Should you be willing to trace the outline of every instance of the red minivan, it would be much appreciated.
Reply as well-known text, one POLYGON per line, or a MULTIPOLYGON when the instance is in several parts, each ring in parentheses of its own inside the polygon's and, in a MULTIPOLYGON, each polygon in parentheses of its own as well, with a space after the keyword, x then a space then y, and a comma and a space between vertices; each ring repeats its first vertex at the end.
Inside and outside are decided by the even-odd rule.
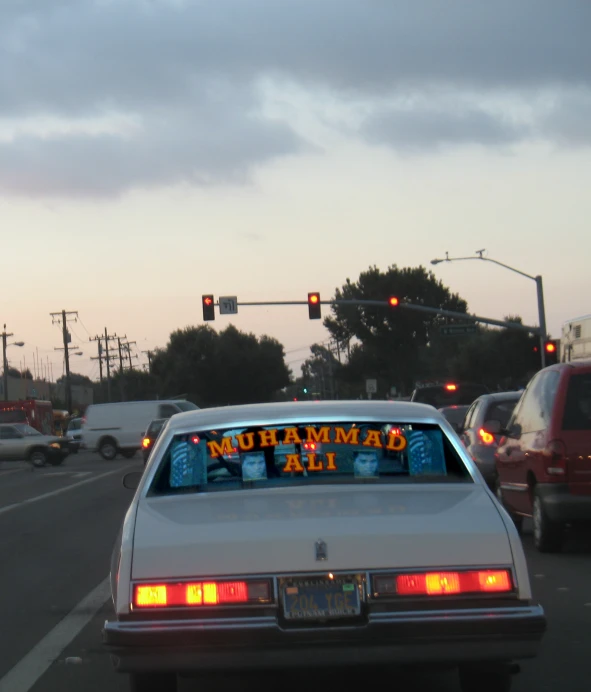
POLYGON ((532 378, 515 409, 497 449, 495 460, 497 474, 496 483, 496 495, 511 515, 519 529, 523 517, 532 517, 534 528, 534 543, 540 552, 556 552, 562 548, 565 525, 591 521, 591 360, 560 363, 543 369, 532 378))

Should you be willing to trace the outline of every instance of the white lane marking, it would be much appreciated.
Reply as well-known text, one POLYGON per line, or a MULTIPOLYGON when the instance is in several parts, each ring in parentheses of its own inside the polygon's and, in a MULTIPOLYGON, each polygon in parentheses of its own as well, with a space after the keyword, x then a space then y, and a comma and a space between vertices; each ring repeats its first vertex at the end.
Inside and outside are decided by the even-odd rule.
POLYGON ((571 587, 558 587, 557 590, 560 591, 564 592, 569 591, 569 588, 571 587))
POLYGON ((84 598, 0 680, 0 692, 28 692, 64 650, 80 633, 92 619, 109 598, 110 592, 109 577, 106 577, 99 585, 84 598))
POLYGON ((107 472, 97 476, 83 480, 43 494, 35 497, 26 499, 16 503, 2 507, 0 507, 0 515, 18 508, 50 497, 55 496, 81 486, 101 479, 115 474, 119 474, 133 467, 131 466, 127 466, 111 471, 107 472))

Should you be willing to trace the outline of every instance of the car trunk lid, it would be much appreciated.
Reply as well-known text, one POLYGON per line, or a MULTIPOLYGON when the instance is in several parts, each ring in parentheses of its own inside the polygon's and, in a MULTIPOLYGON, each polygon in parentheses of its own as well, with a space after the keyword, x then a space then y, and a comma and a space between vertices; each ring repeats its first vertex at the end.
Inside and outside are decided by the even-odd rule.
POLYGON ((490 495, 478 484, 447 484, 415 485, 406 484, 368 487, 326 486, 203 493, 147 498, 139 503, 134 538, 133 579, 220 575, 287 573, 318 571, 442 566, 495 565, 511 564, 512 556, 505 527, 490 495), (323 541, 327 549, 326 560, 317 561, 316 542, 323 541))

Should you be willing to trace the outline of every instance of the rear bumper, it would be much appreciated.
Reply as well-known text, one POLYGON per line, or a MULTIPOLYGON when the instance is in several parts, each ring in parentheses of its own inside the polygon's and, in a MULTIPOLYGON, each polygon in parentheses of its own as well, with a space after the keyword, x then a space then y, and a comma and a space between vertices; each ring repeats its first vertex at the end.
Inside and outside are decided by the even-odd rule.
POLYGON ((540 484, 535 487, 540 495, 544 508, 548 516, 552 521, 561 522, 591 522, 591 495, 577 495, 572 493, 569 484, 540 484))
POLYGON ((162 671, 191 672, 202 670, 263 669, 294 666, 299 660, 316 667, 372 663, 426 664, 509 661, 536 656, 546 625, 543 609, 538 605, 520 605, 512 607, 451 611, 434 611, 379 613, 372 615, 362 625, 331 627, 282 628, 275 617, 213 620, 151 621, 106 621, 103 631, 103 641, 112 656, 115 668, 121 672, 162 671))

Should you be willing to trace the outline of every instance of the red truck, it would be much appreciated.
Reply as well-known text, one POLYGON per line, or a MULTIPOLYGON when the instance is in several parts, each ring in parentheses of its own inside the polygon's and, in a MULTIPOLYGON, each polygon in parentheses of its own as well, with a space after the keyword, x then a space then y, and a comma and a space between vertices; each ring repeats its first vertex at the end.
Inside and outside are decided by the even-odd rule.
POLYGON ((26 399, 28 400, 10 401, 0 401, 0 423, 26 423, 44 435, 54 435, 54 418, 52 405, 50 401, 39 400, 35 399, 26 399))

